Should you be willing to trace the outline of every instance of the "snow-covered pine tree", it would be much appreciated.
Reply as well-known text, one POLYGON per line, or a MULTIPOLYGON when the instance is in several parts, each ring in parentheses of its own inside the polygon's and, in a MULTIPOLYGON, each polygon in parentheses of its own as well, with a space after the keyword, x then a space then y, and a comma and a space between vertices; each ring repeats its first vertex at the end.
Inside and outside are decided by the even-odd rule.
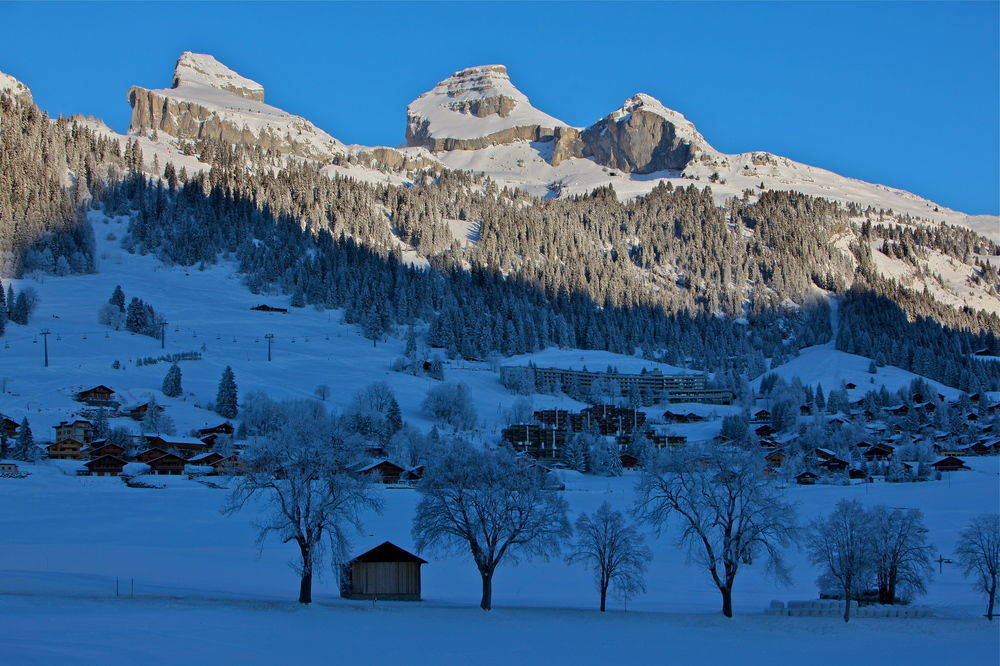
POLYGON ((182 386, 182 373, 177 363, 173 363, 168 370, 164 378, 161 389, 164 395, 171 397, 177 397, 181 395, 183 391, 182 386))
POLYGON ((234 418, 238 412, 238 395, 237 386, 232 368, 227 365, 222 374, 218 387, 215 406, 215 411, 222 416, 226 418, 234 418))
POLYGON ((15 441, 15 446, 12 455, 13 459, 24 461, 31 461, 35 460, 34 439, 27 417, 24 417, 18 429, 15 441))

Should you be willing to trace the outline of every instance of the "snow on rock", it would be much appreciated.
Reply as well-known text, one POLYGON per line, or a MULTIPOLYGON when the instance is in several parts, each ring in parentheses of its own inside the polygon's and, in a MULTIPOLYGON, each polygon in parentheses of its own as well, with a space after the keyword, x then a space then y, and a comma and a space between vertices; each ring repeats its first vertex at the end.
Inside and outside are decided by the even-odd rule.
POLYGON ((264 103, 262 86, 237 74, 208 55, 184 53, 178 62, 171 89, 147 89, 135 86, 128 91, 128 98, 133 110, 129 131, 134 134, 162 132, 179 139, 213 138, 236 144, 254 145, 263 149, 315 159, 326 159, 345 150, 343 144, 305 119, 264 103))
POLYGON ((582 156, 591 158, 600 164, 625 171, 645 174, 670 169, 681 170, 698 154, 718 154, 690 122, 680 113, 666 107, 652 96, 640 93, 625 101, 622 106, 581 133, 582 156))
POLYGON ((0 93, 9 93, 16 99, 28 103, 32 103, 32 96, 28 87, 17 79, 10 75, 0 72, 0 93))
POLYGON ((409 105, 406 137, 408 146, 424 146, 434 151, 475 149, 522 140, 535 140, 553 136, 556 127, 567 127, 565 123, 533 107, 527 97, 513 85, 504 65, 487 65, 463 69, 440 82, 431 90, 421 95, 409 105))
POLYGON ((647 373, 656 370, 664 374, 701 374, 700 371, 691 370, 637 357, 599 350, 562 349, 553 347, 535 353, 515 356, 504 360, 502 364, 506 366, 526 366, 530 364, 540 368, 557 368, 571 370, 586 370, 602 372, 613 366, 620 374, 640 374, 644 369, 647 373))
POLYGON ((193 84, 206 86, 230 92, 244 98, 264 102, 264 86, 250 79, 243 77, 227 67, 210 55, 184 52, 179 59, 175 69, 172 87, 177 88, 185 84, 193 84))

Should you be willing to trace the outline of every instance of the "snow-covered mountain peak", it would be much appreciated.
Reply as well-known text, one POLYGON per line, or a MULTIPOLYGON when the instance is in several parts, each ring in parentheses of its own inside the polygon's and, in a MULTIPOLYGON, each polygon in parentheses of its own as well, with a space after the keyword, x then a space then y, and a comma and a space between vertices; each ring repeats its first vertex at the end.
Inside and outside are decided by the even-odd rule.
POLYGON ((681 140, 697 146, 703 150, 712 150, 710 145, 691 122, 681 113, 666 106, 656 98, 645 93, 638 93, 624 101, 620 108, 610 114, 607 118, 619 122, 627 120, 630 115, 637 112, 646 112, 654 114, 668 121, 673 125, 675 133, 681 140))
POLYGON ((209 55, 185 52, 180 58, 175 69, 172 89, 131 88, 127 96, 133 108, 130 133, 147 134, 155 132, 186 140, 213 138, 236 144, 254 145, 265 150, 324 160, 344 151, 343 144, 305 119, 264 103, 263 86, 236 73, 209 55))
POLYGON ((16 99, 31 103, 32 99, 31 93, 28 87, 13 76, 0 72, 0 93, 6 92, 10 94, 16 99))
POLYGON ((515 87, 504 65, 485 65, 462 69, 443 80, 411 103, 408 108, 407 145, 424 146, 434 150, 474 149, 521 140, 536 140, 551 137, 555 128, 566 127, 565 123, 533 107, 527 96, 515 87))
POLYGON ((264 88, 261 84, 240 75, 220 62, 213 55, 184 52, 180 57, 175 68, 172 87, 176 89, 184 85, 202 85, 226 91, 247 99, 264 102, 264 88))

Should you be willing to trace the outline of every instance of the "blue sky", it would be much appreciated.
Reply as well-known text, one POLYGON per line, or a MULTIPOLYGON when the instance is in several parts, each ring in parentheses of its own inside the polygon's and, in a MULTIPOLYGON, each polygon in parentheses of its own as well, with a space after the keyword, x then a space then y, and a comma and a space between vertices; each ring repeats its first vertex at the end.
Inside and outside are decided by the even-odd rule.
POLYGON ((1000 213, 1000 71, 998 2, 778 3, 559 3, 0 3, 0 23, 6 26, 0 45, 0 69, 28 84, 40 106, 53 114, 85 113, 99 117, 121 132, 128 126, 129 108, 124 96, 129 86, 168 87, 176 57, 184 50, 211 53, 240 73, 265 85, 268 103, 306 117, 344 142, 395 145, 403 140, 406 104, 455 70, 476 64, 503 63, 535 106, 573 125, 588 125, 636 92, 647 92, 687 116, 716 148, 728 152, 766 150, 857 178, 900 187, 968 213, 1000 213))

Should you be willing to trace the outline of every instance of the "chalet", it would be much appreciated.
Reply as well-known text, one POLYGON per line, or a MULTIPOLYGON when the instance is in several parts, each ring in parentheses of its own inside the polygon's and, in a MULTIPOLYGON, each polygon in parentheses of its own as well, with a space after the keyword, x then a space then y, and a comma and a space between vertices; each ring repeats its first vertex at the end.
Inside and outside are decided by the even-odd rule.
POLYGON ((158 448, 152 448, 138 454, 136 457, 136 461, 146 463, 169 454, 166 450, 158 448))
POLYGON ((148 446, 166 450, 173 449, 186 457, 206 452, 210 447, 206 442, 194 438, 178 437, 170 435, 155 435, 146 437, 148 446))
POLYGON ((425 472, 425 465, 419 465, 405 471, 402 479, 409 482, 415 482, 421 480, 425 472))
POLYGON ((188 461, 181 457, 173 454, 167 453, 167 454, 146 463, 149 467, 152 474, 163 475, 178 475, 182 474, 188 461))
POLYGON ((833 457, 824 460, 818 464, 818 467, 830 472, 843 472, 849 467, 849 463, 839 458, 833 457))
POLYGON ((20 424, 6 416, 0 415, 0 431, 9 438, 15 437, 20 424))
POLYGON ((764 448, 775 448, 781 445, 777 440, 764 438, 759 439, 759 445, 764 448))
POLYGON ((112 455, 104 455, 87 461, 85 465, 91 475, 100 476, 119 476, 127 462, 119 457, 112 455))
POLYGON ((990 455, 992 451, 991 447, 982 442, 976 442, 967 448, 967 451, 972 455, 979 456, 990 455))
POLYGON ((774 468, 780 468, 788 456, 781 450, 776 450, 765 456, 765 460, 768 464, 770 466, 774 468))
POLYGON ((807 404, 799 406, 800 415, 807 416, 812 414, 812 406, 807 404))
POLYGON ((909 407, 905 404, 902 404, 883 408, 886 413, 896 416, 905 416, 909 411, 909 407))
POLYGON ((664 420, 668 423, 673 423, 684 424, 704 421, 704 417, 691 412, 684 414, 678 413, 674 413, 668 410, 663 413, 664 420))
POLYGON ((687 440, 687 436, 673 435, 666 435, 666 443, 671 446, 680 446, 686 444, 687 440))
POLYGON ((832 451, 828 449, 822 448, 815 448, 814 451, 814 455, 817 459, 822 460, 827 460, 835 458, 836 454, 832 451))
POLYGON ((848 423, 848 420, 841 416, 837 415, 827 419, 827 424, 838 426, 843 425, 848 423))
POLYGON ((974 412, 970 412, 965 415, 966 420, 972 422, 977 422, 979 418, 979 417, 978 413, 974 412))
POLYGON ((762 409, 752 414, 750 419, 752 423, 765 423, 770 421, 771 417, 771 413, 767 409, 762 409))
POLYGON ((923 412, 927 414, 932 414, 936 412, 937 407, 934 402, 923 402, 921 403, 914 404, 914 409, 923 412))
POLYGON ((55 440, 58 441, 64 439, 74 439, 86 444, 91 442, 95 434, 95 428, 93 423, 89 421, 81 419, 77 419, 71 422, 64 421, 54 427, 55 431, 55 440))
POLYGON ((192 457, 188 461, 190 465, 211 466, 226 458, 221 453, 214 452, 197 455, 192 457))
POLYGON ((849 479, 856 480, 863 480, 867 479, 867 474, 863 469, 853 468, 848 471, 848 475, 849 479))
POLYGON ((93 442, 90 448, 85 451, 91 461, 106 456, 113 456, 119 458, 123 457, 125 453, 125 449, 121 446, 113 443, 108 443, 104 440, 100 440, 96 442, 93 442))
POLYGON ((949 456, 934 462, 931 466, 936 470, 942 472, 950 472, 971 469, 963 463, 965 462, 959 458, 953 456, 949 456))
POLYGON ((215 426, 198 429, 197 433, 200 439, 208 435, 233 435, 235 430, 231 423, 225 422, 215 426))
POLYGON ((631 469, 637 467, 639 464, 639 459, 632 455, 627 453, 620 455, 621 468, 626 469, 631 469))
POLYGON ((978 405, 981 401, 982 397, 980 393, 974 393, 968 396, 969 401, 973 404, 977 404, 978 405))
POLYGON ((874 445, 862 453, 862 457, 864 457, 866 461, 888 461, 892 456, 895 448, 889 445, 880 443, 874 445))
POLYGON ((137 421, 142 421, 146 416, 150 408, 155 407, 157 412, 162 413, 166 409, 162 406, 148 402, 129 407, 125 411, 128 416, 137 421))
POLYGON ((388 460, 384 459, 364 466, 355 471, 359 474, 377 475, 377 481, 386 484, 399 482, 401 477, 406 471, 404 468, 397 465, 388 460))
POLYGON ((341 584, 341 596, 350 599, 374 599, 401 601, 419 601, 421 596, 421 576, 420 566, 428 562, 387 541, 355 558, 344 566, 341 584))
POLYGON ((849 382, 844 385, 845 389, 849 390, 853 390, 857 388, 856 384, 852 383, 853 382, 849 382))
POLYGON ((268 312, 287 313, 289 309, 285 308, 273 307, 265 304, 261 304, 251 308, 249 308, 253 311, 268 312))
POLYGON ((776 429, 769 425, 762 425, 755 429, 754 432, 758 437, 770 437, 778 432, 776 429))
POLYGON ((814 485, 819 477, 815 474, 811 472, 805 471, 794 477, 797 484, 802 485, 814 485))
POLYGON ((114 390, 104 385, 99 385, 79 392, 74 396, 77 401, 83 402, 93 406, 108 406, 112 405, 116 406, 119 405, 112 400, 115 394, 114 390))
MULTIPOLYGON (((234 456, 227 456, 208 464, 213 468, 213 474, 220 475, 235 475, 240 474, 240 465, 238 457, 234 456)), ((198 464, 205 464, 203 463, 195 463, 198 464)))
POLYGON ((49 459, 76 460, 82 460, 86 457, 83 451, 85 444, 78 440, 70 438, 65 438, 52 444, 47 447, 47 451, 49 459))

